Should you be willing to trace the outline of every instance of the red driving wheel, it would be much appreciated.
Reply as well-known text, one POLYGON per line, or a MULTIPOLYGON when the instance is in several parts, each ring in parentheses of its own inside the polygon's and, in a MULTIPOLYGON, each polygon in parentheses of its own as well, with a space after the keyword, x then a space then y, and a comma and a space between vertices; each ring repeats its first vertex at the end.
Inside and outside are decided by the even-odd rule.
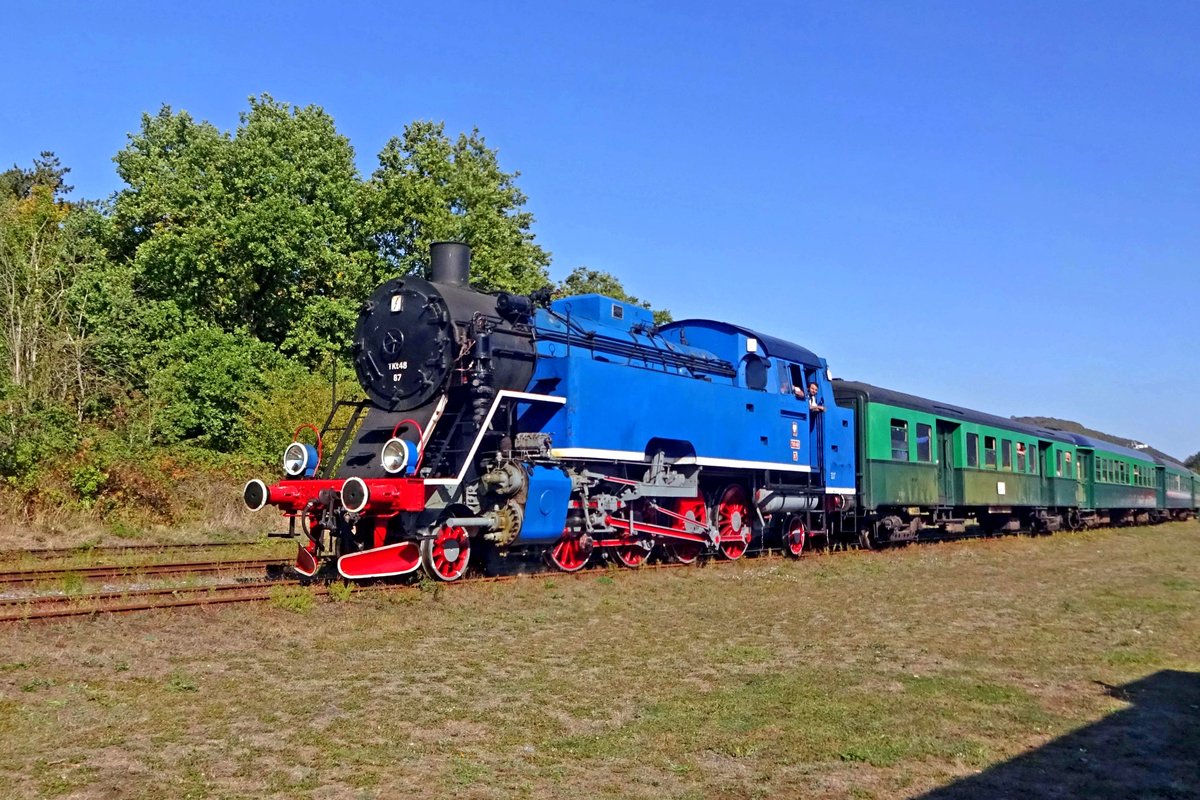
POLYGON ((751 513, 745 489, 739 484, 730 484, 723 490, 717 503, 715 516, 717 529, 720 536, 719 554, 730 560, 737 560, 748 550, 751 534, 751 513))
POLYGON ((784 537, 784 544, 786 552, 792 556, 798 558, 801 556, 805 548, 807 540, 807 531, 802 521, 798 519, 794 519, 789 525, 784 537))
POLYGON ((470 539, 466 529, 460 526, 443 525, 438 531, 434 538, 423 540, 420 547, 422 565, 431 577, 444 581, 453 581, 459 579, 466 572, 469 561, 471 548, 470 539))
POLYGON ((585 535, 576 535, 565 532, 560 538, 546 553, 546 557, 551 565, 564 572, 575 572, 583 568, 589 561, 593 548, 590 538, 585 535))
MULTIPOLYGON (((702 499, 698 498, 684 498, 679 501, 674 510, 680 517, 685 517, 688 521, 672 518, 671 527, 692 534, 703 535, 707 527, 708 515, 702 499)), ((685 540, 664 538, 664 549, 669 557, 676 562, 687 564, 695 562, 706 548, 704 543, 685 540)))

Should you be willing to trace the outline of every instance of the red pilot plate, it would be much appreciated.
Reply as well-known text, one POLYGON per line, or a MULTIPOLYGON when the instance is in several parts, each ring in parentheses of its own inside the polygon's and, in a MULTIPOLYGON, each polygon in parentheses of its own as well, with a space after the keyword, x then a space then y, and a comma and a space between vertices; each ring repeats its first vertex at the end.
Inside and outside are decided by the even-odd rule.
POLYGON ((344 577, 351 580, 402 575, 414 571, 420 564, 419 546, 414 542, 403 542, 342 556, 338 561, 338 571, 344 577))
POLYGON ((294 566, 295 571, 307 577, 313 576, 317 570, 317 562, 313 554, 303 546, 298 547, 297 557, 294 566))

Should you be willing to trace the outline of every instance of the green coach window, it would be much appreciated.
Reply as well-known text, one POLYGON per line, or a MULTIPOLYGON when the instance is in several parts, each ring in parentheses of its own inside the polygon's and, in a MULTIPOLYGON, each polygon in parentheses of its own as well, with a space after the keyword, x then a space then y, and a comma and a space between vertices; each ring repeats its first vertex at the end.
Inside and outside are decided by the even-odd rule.
POLYGON ((908 433, 908 425, 907 421, 898 419, 891 419, 891 438, 892 460, 909 461, 908 433))
POLYGON ((1016 450, 1017 472, 1022 473, 1026 473, 1026 445, 1022 442, 1018 442, 1016 446, 1016 450))
POLYGON ((1056 476, 1062 477, 1063 473, 1063 452, 1060 450, 1056 450, 1056 476))
POLYGON ((918 423, 916 428, 917 432, 917 460, 921 462, 933 462, 931 441, 932 429, 929 424, 918 423))
POLYGON ((997 465, 997 446, 995 437, 985 436, 984 441, 984 464, 986 468, 995 469, 997 465))
POLYGON ((979 464, 978 450, 979 440, 978 434, 972 433, 968 433, 966 441, 966 455, 968 467, 977 468, 979 464))
POLYGON ((1002 468, 1011 471, 1012 467, 1012 441, 1005 439, 1002 442, 1001 456, 1002 454, 1002 468))

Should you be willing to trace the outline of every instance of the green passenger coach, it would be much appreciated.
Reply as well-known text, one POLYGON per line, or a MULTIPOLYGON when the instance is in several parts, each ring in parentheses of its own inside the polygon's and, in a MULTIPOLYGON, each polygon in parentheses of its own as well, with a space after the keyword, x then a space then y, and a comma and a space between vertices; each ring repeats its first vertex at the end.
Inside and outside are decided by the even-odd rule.
POLYGON ((843 531, 856 531, 864 546, 915 539, 923 529, 957 535, 972 526, 984 534, 1025 529, 1044 532, 1106 524, 1158 521, 1195 512, 1195 476, 1182 465, 1154 458, 1145 453, 1061 430, 1039 427, 858 382, 833 381, 836 404, 855 411, 858 496, 852 510, 855 520, 843 520, 843 531))

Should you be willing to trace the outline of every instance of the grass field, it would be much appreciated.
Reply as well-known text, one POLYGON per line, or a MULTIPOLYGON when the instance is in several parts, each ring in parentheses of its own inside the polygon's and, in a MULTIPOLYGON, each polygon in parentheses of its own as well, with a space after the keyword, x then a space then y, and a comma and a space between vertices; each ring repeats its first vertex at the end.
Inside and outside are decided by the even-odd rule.
POLYGON ((1001 797, 1200 798, 1200 523, 1148 528, 912 547, 884 554, 755 561, 713 568, 638 573, 600 570, 581 577, 549 577, 318 602, 294 593, 267 605, 0 629, 0 776, 4 797, 154 798, 633 797, 1001 797))

